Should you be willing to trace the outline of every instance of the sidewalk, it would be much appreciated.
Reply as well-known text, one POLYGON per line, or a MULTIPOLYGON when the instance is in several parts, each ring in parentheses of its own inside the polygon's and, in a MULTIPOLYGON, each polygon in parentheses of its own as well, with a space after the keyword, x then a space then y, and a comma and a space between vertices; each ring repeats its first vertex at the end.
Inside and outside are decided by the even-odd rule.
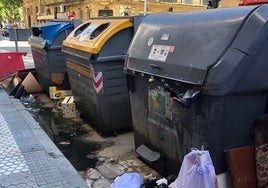
POLYGON ((83 179, 59 150, 40 127, 36 121, 32 117, 19 100, 9 97, 4 89, 0 86, 0 127, 1 131, 0 144, 0 187, 48 187, 48 188, 55 187, 69 188, 78 187, 88 187, 83 179))

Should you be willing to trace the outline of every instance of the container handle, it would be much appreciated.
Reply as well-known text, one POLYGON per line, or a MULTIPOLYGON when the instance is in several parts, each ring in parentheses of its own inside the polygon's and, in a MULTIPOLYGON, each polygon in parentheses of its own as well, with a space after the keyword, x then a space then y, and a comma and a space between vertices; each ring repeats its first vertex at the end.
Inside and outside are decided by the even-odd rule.
POLYGON ((161 67, 155 64, 151 64, 149 65, 153 68, 156 68, 160 70, 161 70, 161 67))

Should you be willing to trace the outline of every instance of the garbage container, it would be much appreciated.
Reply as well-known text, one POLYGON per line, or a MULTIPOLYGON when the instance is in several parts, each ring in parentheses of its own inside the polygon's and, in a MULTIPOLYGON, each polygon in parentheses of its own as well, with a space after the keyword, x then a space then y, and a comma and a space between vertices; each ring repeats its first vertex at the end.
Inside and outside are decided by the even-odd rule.
POLYGON ((92 19, 78 26, 63 42, 63 51, 65 55, 67 67, 70 83, 75 101, 76 106, 84 117, 97 129, 103 133, 105 133, 127 129, 131 129, 132 127, 129 94, 127 84, 126 75, 123 70, 126 53, 134 32, 133 27, 133 18, 129 17, 106 18, 92 19))
POLYGON ((54 19, 44 24, 40 24, 32 26, 31 31, 32 29, 32 34, 29 38, 29 43, 31 47, 33 57, 39 83, 46 93, 49 93, 49 86, 57 86, 62 89, 69 89, 69 85, 65 62, 64 55, 61 50, 62 50, 62 42, 67 36, 74 28, 76 26, 81 23, 79 20, 75 20, 75 21, 59 19, 54 19))
POLYGON ((32 34, 31 29, 25 29, 17 28, 15 29, 10 29, 9 32, 9 40, 12 41, 28 41, 28 40, 31 35, 32 34))
POLYGON ((267 62, 268 56, 267 50, 268 44, 267 31, 268 5, 261 6, 243 7, 225 9, 209 10, 191 13, 182 13, 152 14, 145 17, 139 27, 129 48, 124 68, 130 77, 130 95, 135 146, 137 154, 162 174, 177 174, 184 156, 194 148, 209 150, 217 174, 227 171, 224 153, 225 149, 251 144, 253 140, 253 128, 255 119, 264 113, 268 86, 267 62))

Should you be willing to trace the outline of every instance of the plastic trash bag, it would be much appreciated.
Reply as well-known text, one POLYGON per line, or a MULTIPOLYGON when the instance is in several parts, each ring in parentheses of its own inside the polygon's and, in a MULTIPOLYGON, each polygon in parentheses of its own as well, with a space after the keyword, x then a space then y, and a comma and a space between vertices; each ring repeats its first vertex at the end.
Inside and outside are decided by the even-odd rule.
POLYGON ((203 151, 197 150, 193 150, 185 156, 179 173, 177 179, 168 187, 175 188, 216 188, 216 176, 214 167, 210 156, 209 151, 205 150, 203 151))
POLYGON ((111 184, 111 188, 141 188, 139 187, 143 184, 143 180, 142 178, 138 173, 134 172, 132 173, 126 173, 118 177, 113 181, 115 182, 111 184))

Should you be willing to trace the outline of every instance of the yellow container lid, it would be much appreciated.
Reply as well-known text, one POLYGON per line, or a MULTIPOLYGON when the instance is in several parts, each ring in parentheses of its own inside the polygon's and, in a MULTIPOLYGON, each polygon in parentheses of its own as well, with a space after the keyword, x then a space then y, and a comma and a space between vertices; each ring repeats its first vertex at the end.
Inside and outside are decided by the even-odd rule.
POLYGON ((127 28, 132 27, 133 27, 133 23, 130 19, 124 18, 112 18, 110 19, 105 18, 101 19, 93 19, 89 21, 85 22, 79 26, 75 28, 63 42, 62 45, 68 47, 83 51, 88 52, 92 54, 98 54, 105 43, 114 35, 120 31, 127 28))

